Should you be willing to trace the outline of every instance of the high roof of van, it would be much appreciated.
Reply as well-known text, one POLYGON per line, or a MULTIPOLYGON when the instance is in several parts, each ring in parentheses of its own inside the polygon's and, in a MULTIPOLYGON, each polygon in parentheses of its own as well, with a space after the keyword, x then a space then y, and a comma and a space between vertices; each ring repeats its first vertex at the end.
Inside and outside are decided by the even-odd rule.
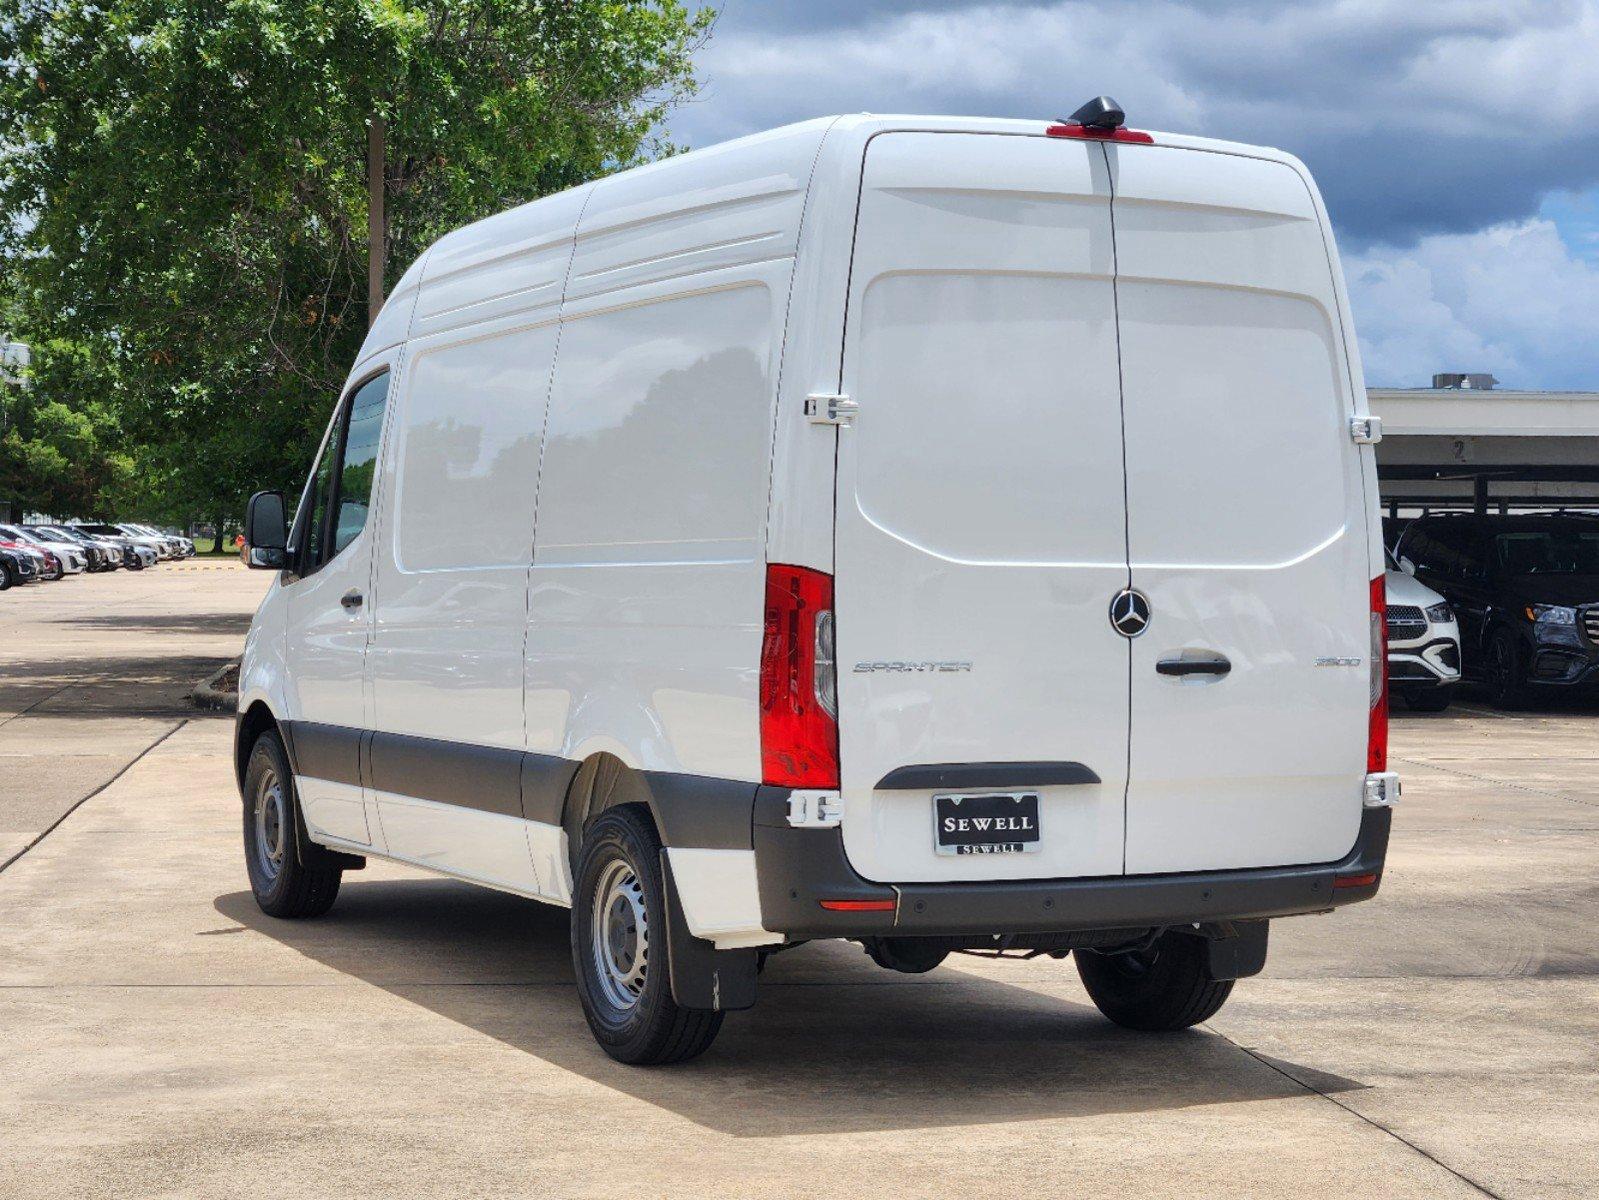
MULTIPOLYGON (((396 284, 362 348, 357 361, 426 330, 421 319, 462 321, 501 314, 501 298, 516 293, 528 309, 558 298, 569 280, 531 266, 541 255, 573 239, 599 239, 673 214, 760 200, 782 194, 804 196, 813 178, 827 182, 833 191, 844 190, 857 175, 866 144, 877 134, 894 131, 968 133, 1042 137, 1057 120, 857 113, 813 119, 742 137, 619 172, 493 215, 444 235, 413 262, 396 284), (431 310, 416 303, 424 285, 438 293, 431 310)), ((1154 146, 1238 155, 1286 163, 1308 177, 1298 160, 1280 150, 1182 134, 1153 132, 1154 146)), ((596 278, 622 265, 608 261, 591 272, 596 278)))

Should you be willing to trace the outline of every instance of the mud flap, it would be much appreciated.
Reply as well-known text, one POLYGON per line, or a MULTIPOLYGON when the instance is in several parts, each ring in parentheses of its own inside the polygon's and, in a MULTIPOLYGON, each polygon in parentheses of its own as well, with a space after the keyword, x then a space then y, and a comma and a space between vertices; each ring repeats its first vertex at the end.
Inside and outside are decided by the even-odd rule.
POLYGON ((309 836, 297 797, 294 807, 296 842, 296 855, 301 866, 313 870, 327 870, 331 869, 354 870, 364 869, 368 860, 363 856, 353 855, 327 848, 313 841, 309 836))
POLYGON ((1267 955, 1269 921, 1265 920, 1208 923, 1200 926, 1199 933, 1206 941, 1208 972, 1214 980, 1233 980, 1258 974, 1264 967, 1267 955))
POLYGON ((755 1004, 758 954, 756 949, 717 950, 712 942, 693 936, 690 932, 681 905, 667 853, 663 847, 660 859, 667 914, 667 938, 670 985, 674 1001, 684 1008, 719 1011, 746 1010, 755 1004))

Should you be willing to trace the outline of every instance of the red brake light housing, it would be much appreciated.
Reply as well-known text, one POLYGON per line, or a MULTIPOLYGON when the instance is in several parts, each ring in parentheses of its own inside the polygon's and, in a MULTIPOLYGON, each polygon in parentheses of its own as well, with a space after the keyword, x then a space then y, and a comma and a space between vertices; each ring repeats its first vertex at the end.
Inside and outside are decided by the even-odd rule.
POLYGON ((760 664, 760 733, 763 779, 767 785, 832 791, 840 786, 835 676, 832 658, 833 580, 829 574, 801 567, 770 563, 767 568, 763 641, 760 664))
POLYGON ((1054 137, 1107 141, 1136 144, 1155 144, 1152 135, 1146 132, 1119 127, 1110 129, 1068 122, 1048 126, 1045 131, 1047 136, 1054 137))
POLYGON ((1389 717, 1385 578, 1380 574, 1370 582, 1370 703, 1367 769, 1368 774, 1386 772, 1389 717))

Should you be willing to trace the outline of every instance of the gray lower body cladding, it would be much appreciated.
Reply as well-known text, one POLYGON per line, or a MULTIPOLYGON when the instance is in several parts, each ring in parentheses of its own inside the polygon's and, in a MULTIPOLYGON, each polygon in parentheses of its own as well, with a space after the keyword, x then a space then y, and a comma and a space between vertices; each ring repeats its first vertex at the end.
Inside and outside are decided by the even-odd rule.
MULTIPOLYGON (((787 822, 789 790, 744 782, 665 772, 638 772, 611 801, 647 803, 667 848, 754 849, 763 927, 793 940, 882 936, 970 937, 1060 934, 1255 920, 1324 911, 1374 896, 1379 888, 1392 816, 1388 808, 1363 809, 1359 835, 1349 853, 1334 863, 1175 874, 948 884, 884 884, 865 880, 849 866, 839 829, 794 828, 787 822), (869 911, 824 908, 821 901, 891 903, 893 907, 869 911), (1334 883, 1368 876, 1372 881, 1338 888, 1334 883)), ((562 822, 567 790, 580 764, 551 756, 292 721, 284 727, 295 772, 550 823, 562 822)))
POLYGON ((764 787, 757 802, 754 836, 763 925, 794 940, 870 936, 950 936, 1060 933, 1255 920, 1324 911, 1375 896, 1380 884, 1391 822, 1390 808, 1364 809, 1357 841, 1345 858, 1326 864, 1157 875, 949 884, 882 884, 865 881, 849 866, 838 829, 796 829, 786 823, 786 792, 764 787), (892 911, 838 911, 821 907, 823 901, 894 901, 892 911), (1369 876, 1374 880, 1357 886, 1334 887, 1334 881, 1369 876))

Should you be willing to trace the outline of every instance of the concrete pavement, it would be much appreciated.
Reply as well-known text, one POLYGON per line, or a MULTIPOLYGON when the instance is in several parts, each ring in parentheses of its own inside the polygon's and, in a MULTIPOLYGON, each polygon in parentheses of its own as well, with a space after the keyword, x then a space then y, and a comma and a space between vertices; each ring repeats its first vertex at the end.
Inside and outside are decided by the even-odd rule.
POLYGON ((255 910, 244 878, 228 719, 182 712, 172 697, 235 647, 265 578, 228 567, 53 584, 0 595, 0 821, 24 834, 78 795, 101 789, 0 874, 0 1194, 22 1196, 706 1196, 1320 1195, 1579 1197, 1599 1191, 1599 724, 1593 712, 1507 717, 1471 710, 1397 720, 1393 745, 1406 790, 1383 894, 1368 906, 1275 925, 1271 962, 1203 1029, 1149 1038, 1110 1027, 1087 1002, 1070 962, 993 962, 963 956, 921 978, 884 973, 849 944, 810 944, 771 961, 757 1008, 731 1017, 710 1054, 682 1068, 642 1071, 613 1064, 591 1043, 572 988, 564 912, 379 863, 349 876, 332 913, 313 923, 273 922, 255 910), (44 801, 27 800, 62 745, 84 754, 44 801))

